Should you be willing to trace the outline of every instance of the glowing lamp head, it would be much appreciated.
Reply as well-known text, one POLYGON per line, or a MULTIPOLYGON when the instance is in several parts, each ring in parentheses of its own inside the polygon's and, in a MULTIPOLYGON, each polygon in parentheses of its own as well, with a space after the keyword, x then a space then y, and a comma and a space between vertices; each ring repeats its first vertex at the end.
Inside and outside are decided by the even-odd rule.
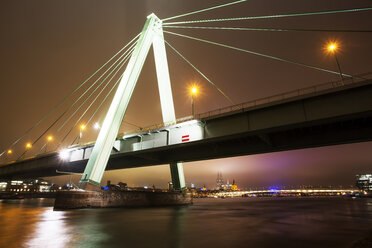
POLYGON ((69 154, 68 150, 61 150, 59 153, 59 157, 63 160, 67 160, 69 158, 69 154))
POLYGON ((53 141, 53 136, 48 136, 47 139, 49 142, 53 141))
POLYGON ((336 51, 338 47, 337 44, 338 43, 330 43, 327 48, 329 52, 331 52, 332 53, 336 51))
POLYGON ((10 148, 7 152, 8 155, 9 153, 9 155, 13 153, 13 152, 10 148))
POLYGON ((100 126, 98 122, 97 121, 94 125, 94 129, 96 130, 100 129, 100 126))
POLYGON ((31 149, 32 145, 31 143, 27 143, 26 145, 26 149, 31 149))
POLYGON ((86 127, 83 123, 81 126, 80 124, 80 129, 81 131, 85 130, 86 127))
POLYGON ((196 86, 192 86, 190 89, 190 93, 192 96, 196 96, 198 92, 198 87, 196 86))

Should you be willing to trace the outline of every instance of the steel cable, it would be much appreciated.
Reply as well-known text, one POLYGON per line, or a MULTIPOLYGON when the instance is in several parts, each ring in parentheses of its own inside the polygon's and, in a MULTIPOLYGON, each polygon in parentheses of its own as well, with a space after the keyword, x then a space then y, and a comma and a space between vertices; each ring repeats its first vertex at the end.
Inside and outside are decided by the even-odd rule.
POLYGON ((307 16, 318 15, 330 14, 345 13, 356 12, 372 10, 371 6, 366 8, 349 9, 339 10, 328 11, 312 12, 303 13, 281 14, 273 15, 257 16, 243 17, 233 18, 229 18, 207 19, 203 20, 185 21, 165 23, 163 24, 166 25, 187 24, 194 23, 203 23, 214 22, 235 21, 251 20, 266 19, 278 18, 291 17, 307 16))
POLYGON ((136 39, 138 38, 140 34, 138 34, 129 42, 115 54, 105 63, 99 68, 76 88, 69 94, 65 97, 58 103, 48 112, 30 128, 22 135, 17 139, 5 150, 0 154, 0 158, 9 149, 11 149, 21 140, 35 128, 41 124, 45 119, 53 113, 64 103, 76 92, 84 85, 95 75, 120 53, 131 43, 136 39))
POLYGON ((233 2, 232 2, 225 4, 220 5, 200 10, 187 13, 171 17, 163 19, 162 20, 162 21, 166 21, 182 17, 199 13, 215 9, 232 5, 248 1, 246 0, 241 0, 233 2))
POLYGON ((218 30, 225 30, 246 31, 259 31, 280 32, 372 32, 372 30, 342 30, 322 29, 297 29, 277 28, 255 28, 235 27, 210 27, 206 26, 202 27, 192 26, 170 26, 164 25, 163 28, 170 28, 191 29, 197 29, 218 30))
POLYGON ((177 50, 165 40, 164 40, 167 45, 173 50, 183 59, 194 69, 203 77, 217 89, 225 98, 233 104, 235 104, 227 94, 223 92, 220 88, 207 77, 198 69, 188 60, 177 50))
MULTIPOLYGON (((207 43, 231 49, 251 54, 268 58, 275 60, 293 64, 301 66, 308 68, 317 70, 330 73, 339 75, 340 73, 338 72, 310 65, 305 64, 290 60, 277 57, 260 53, 232 46, 219 43, 206 40, 189 36, 171 32, 167 31, 163 31, 166 33, 178 36, 207 43)), ((354 77, 351 75, 342 73, 344 74, 341 75, 349 77, 354 77)))

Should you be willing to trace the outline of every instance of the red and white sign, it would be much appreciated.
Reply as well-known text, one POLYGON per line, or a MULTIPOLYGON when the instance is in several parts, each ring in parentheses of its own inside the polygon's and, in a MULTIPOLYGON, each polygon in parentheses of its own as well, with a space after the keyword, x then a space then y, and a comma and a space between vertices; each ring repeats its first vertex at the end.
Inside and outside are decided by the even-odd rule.
POLYGON ((182 138, 182 142, 190 141, 190 137, 189 136, 191 135, 183 135, 182 138))

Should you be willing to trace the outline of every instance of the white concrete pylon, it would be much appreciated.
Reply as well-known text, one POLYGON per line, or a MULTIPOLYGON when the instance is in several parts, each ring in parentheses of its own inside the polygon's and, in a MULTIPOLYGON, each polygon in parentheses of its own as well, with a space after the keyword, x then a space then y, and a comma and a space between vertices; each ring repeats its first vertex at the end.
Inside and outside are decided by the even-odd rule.
POLYGON ((186 189, 185 176, 184 178, 183 166, 182 162, 174 162, 176 163, 171 163, 170 166, 172 181, 174 189, 175 190, 184 190, 186 189))
POLYGON ((151 45, 154 44, 154 51, 156 67, 161 103, 163 119, 164 123, 173 123, 176 121, 167 61, 163 36, 162 21, 154 14, 148 15, 148 17, 138 41, 111 104, 102 126, 96 142, 81 179, 80 184, 84 188, 87 182, 99 186, 104 172, 120 127, 139 76, 151 45))
POLYGON ((163 31, 161 23, 157 23, 156 30, 154 34, 153 40, 154 60, 155 58, 156 71, 158 82, 159 93, 160 97, 162 113, 163 121, 166 124, 174 124, 176 121, 175 113, 172 94, 168 65, 167 60, 164 40, 163 31))

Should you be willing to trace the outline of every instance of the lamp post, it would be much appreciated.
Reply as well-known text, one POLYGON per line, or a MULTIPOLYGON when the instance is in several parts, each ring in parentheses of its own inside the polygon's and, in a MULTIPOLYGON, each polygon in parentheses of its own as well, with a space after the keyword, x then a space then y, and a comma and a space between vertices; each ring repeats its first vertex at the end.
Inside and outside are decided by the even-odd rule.
POLYGON ((81 138, 82 138, 83 134, 84 129, 85 131, 86 126, 83 124, 81 124, 80 127, 80 131, 78 139, 78 142, 76 143, 79 143, 81 138))
POLYGON ((45 152, 47 152, 47 147, 48 143, 53 141, 53 136, 49 135, 47 138, 47 142, 45 148, 45 152))
POLYGON ((191 89, 192 105, 192 116, 194 119, 195 111, 195 98, 197 94, 198 90, 196 86, 193 86, 191 89))
POLYGON ((99 130, 101 127, 99 123, 97 121, 94 125, 94 129, 97 130, 99 130))
POLYGON ((28 150, 32 148, 32 144, 29 142, 27 143, 26 144, 26 149, 28 150))
POLYGON ((340 65, 336 54, 336 49, 337 51, 338 47, 337 43, 332 43, 330 44, 329 44, 327 48, 329 52, 333 54, 336 61, 336 62, 340 76, 342 84, 343 86, 344 84, 344 79, 342 74, 340 65))

